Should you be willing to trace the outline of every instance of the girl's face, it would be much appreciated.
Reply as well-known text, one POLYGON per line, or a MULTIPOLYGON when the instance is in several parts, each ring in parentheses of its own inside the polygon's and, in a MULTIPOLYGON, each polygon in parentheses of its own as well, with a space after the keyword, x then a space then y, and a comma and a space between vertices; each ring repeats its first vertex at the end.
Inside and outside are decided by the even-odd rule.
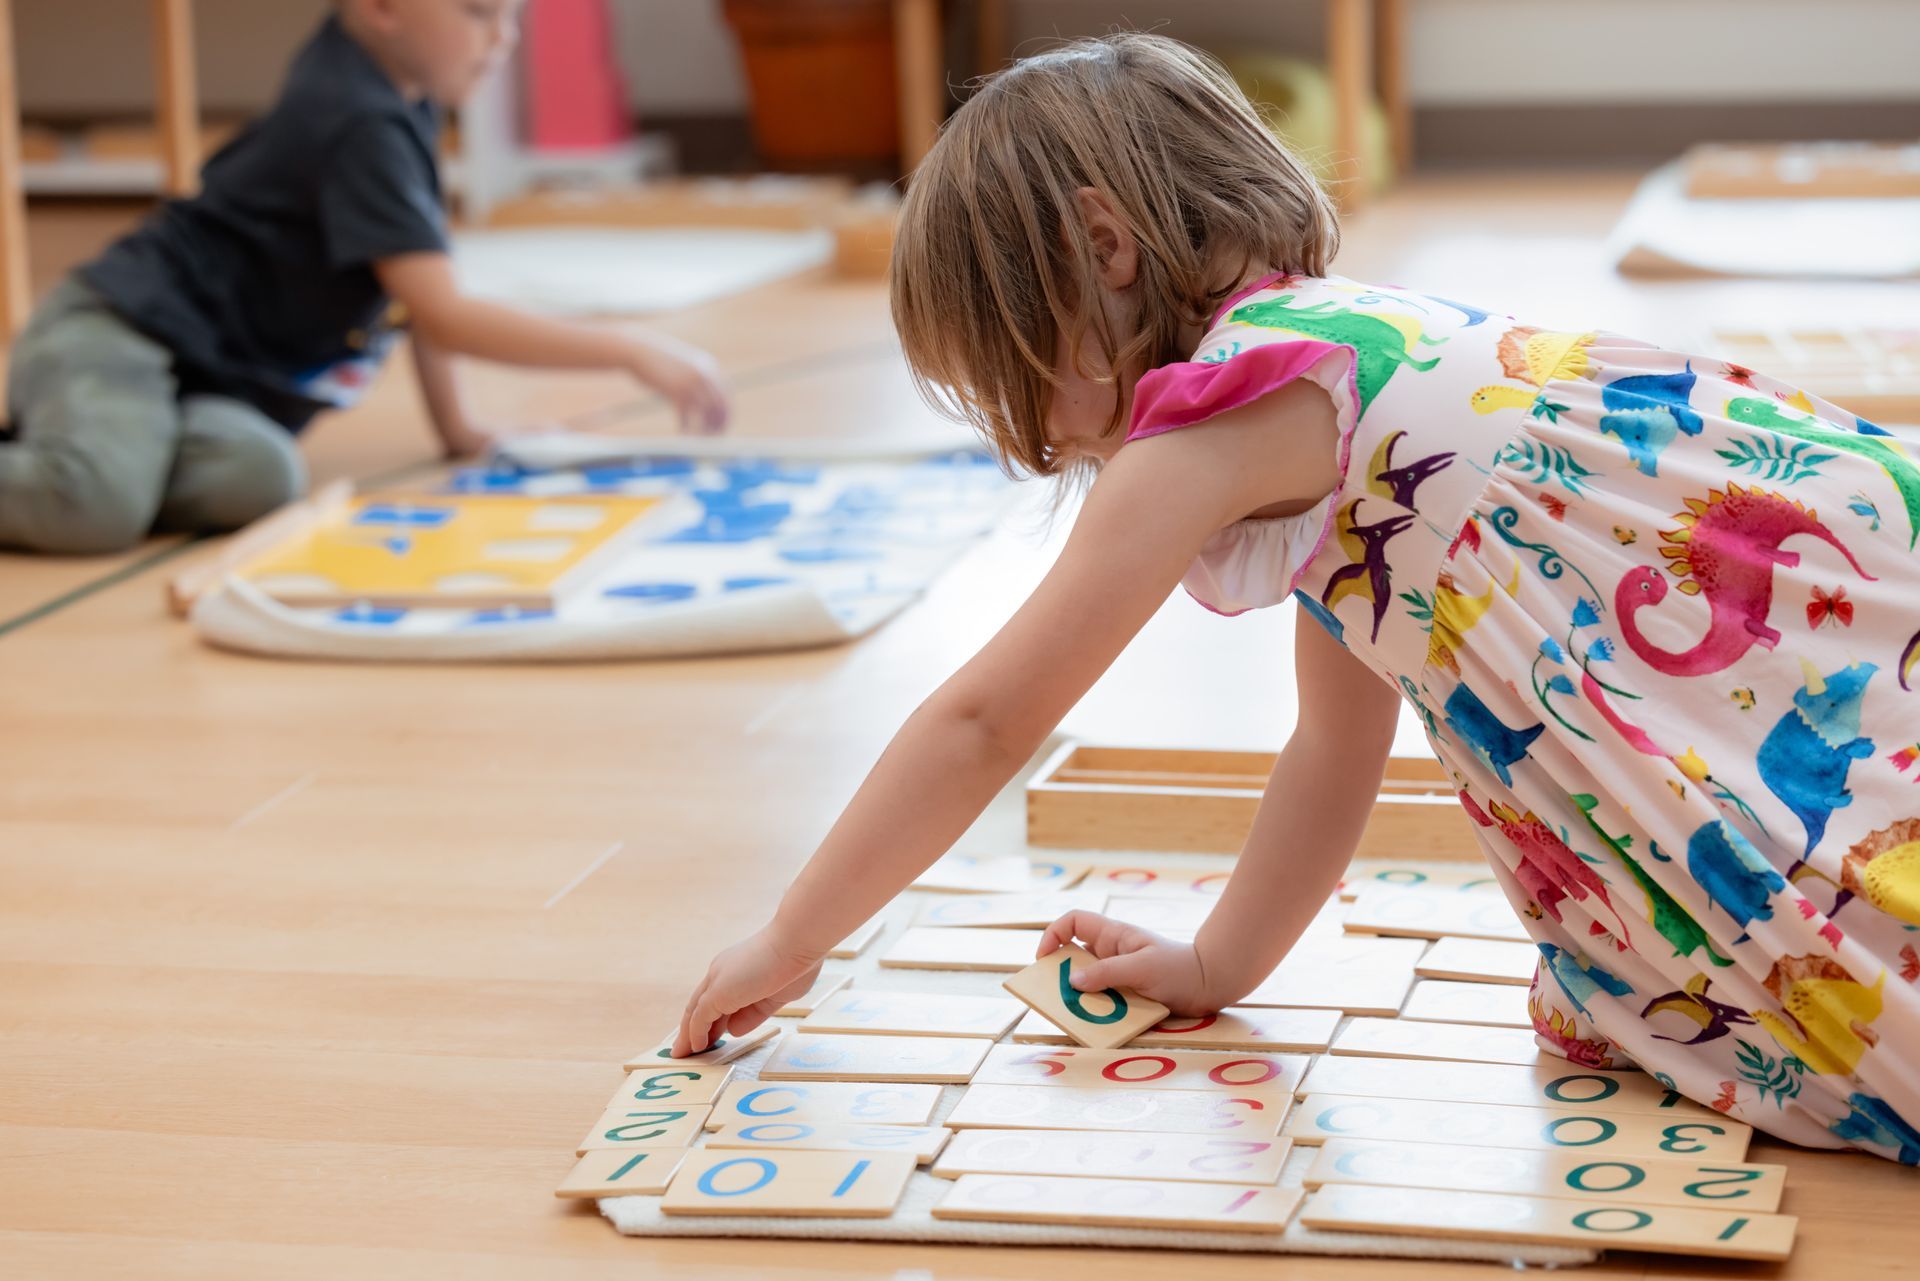
POLYGON ((1095 344, 1084 344, 1077 363, 1072 357, 1064 332, 1056 335, 1055 375, 1059 380, 1049 403, 1046 426, 1047 437, 1066 461, 1089 459, 1102 463, 1109 461, 1125 440, 1124 414, 1131 398, 1131 388, 1114 379, 1101 379, 1107 368, 1095 344), (1108 430, 1115 420, 1116 401, 1121 411, 1120 426, 1108 430))

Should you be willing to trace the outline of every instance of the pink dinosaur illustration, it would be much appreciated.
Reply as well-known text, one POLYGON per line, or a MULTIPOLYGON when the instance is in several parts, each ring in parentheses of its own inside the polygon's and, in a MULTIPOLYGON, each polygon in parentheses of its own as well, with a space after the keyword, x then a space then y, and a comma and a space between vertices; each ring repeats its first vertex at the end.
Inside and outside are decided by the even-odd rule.
POLYGON ((1514 869, 1515 877, 1542 909, 1557 922, 1564 921, 1556 904, 1569 897, 1582 902, 1591 894, 1599 899, 1618 922, 1618 940, 1630 945, 1627 923, 1610 899, 1604 879, 1560 838, 1546 822, 1530 811, 1523 814, 1497 801, 1491 803, 1491 818, 1464 790, 1457 795, 1475 824, 1485 827, 1498 827, 1522 857, 1514 869))
POLYGON ((1537 988, 1529 994, 1528 1007, 1536 1037, 1550 1043, 1558 1054, 1576 1064, 1597 1069, 1613 1069, 1616 1065, 1610 1053, 1611 1043, 1604 1040, 1578 1037, 1576 1020, 1551 1008, 1537 988))
POLYGON ((1840 552, 1863 580, 1874 580, 1813 511, 1778 493, 1729 483, 1724 492, 1712 489, 1706 499, 1687 498, 1688 510, 1677 515, 1681 528, 1660 533, 1669 571, 1683 579, 1677 589, 1687 595, 1705 595, 1711 611, 1708 632, 1690 649, 1677 652, 1659 649, 1640 631, 1634 614, 1643 607, 1658 605, 1667 595, 1667 584, 1652 567, 1638 567, 1626 573, 1616 589, 1615 602, 1625 643, 1648 665, 1669 675, 1692 676, 1725 670, 1756 643, 1772 650, 1782 635, 1766 623, 1771 604, 1774 567, 1797 567, 1801 555, 1779 547, 1789 536, 1806 535, 1819 538, 1840 552))

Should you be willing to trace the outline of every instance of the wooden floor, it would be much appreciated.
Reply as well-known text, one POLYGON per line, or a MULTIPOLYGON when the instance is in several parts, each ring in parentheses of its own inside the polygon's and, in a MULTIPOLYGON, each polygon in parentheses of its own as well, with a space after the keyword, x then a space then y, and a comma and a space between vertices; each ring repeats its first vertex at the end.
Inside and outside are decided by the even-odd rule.
MULTIPOLYGON (((1178 1268, 1217 1278, 1374 1278, 1378 1262, 1167 1257, 1161 1253, 625 1240, 593 1212, 550 1198, 574 1141, 615 1087, 621 1057, 664 1032, 715 944, 758 922, 903 716, 1019 603, 1058 543, 1031 514, 954 568, 920 604, 859 645, 800 654, 614 666, 424 669, 287 664, 210 652, 162 612, 163 574, 209 553, 195 545, 153 566, 0 561, 0 1276, 18 1277, 1033 1278, 1161 1279, 1178 1268)), ((1673 339, 1717 308, 1767 306, 1782 313, 1890 302, 1875 289, 1729 285, 1634 286, 1610 276, 1596 244, 1631 189, 1627 177, 1423 180, 1380 203, 1350 229, 1344 272, 1502 307, 1547 324, 1596 324, 1673 339)), ((743 434, 936 432, 890 355, 881 289, 807 279, 701 308, 668 322, 752 384, 738 402, 743 434)), ((1067 724, 1101 741, 1276 746, 1290 729, 1290 610, 1229 622, 1174 601, 1067 724)), ((1786 1161, 1802 1238, 1793 1263, 1776 1270, 1618 1256, 1590 1276, 1762 1275, 1867 1278, 1910 1274, 1907 1221, 1920 1181, 1882 1162, 1759 1146, 1754 1158, 1786 1161)), ((402 364, 366 404, 311 434, 315 474, 378 476, 432 457, 402 364)), ((481 371, 475 391, 497 418, 558 417, 629 397, 617 381, 481 371)), ((40 286, 97 244, 125 215, 61 211, 35 219, 40 286)), ((1490 1269, 1406 1264, 1393 1277, 1448 1279, 1490 1269)), ((664 430, 658 412, 636 415, 637 429, 664 430)))

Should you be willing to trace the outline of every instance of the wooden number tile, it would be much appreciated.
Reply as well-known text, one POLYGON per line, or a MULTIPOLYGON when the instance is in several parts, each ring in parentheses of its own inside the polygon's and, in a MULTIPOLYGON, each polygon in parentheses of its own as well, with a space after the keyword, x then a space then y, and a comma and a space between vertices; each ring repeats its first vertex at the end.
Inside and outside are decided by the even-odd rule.
POLYGON ((914 919, 914 925, 930 927, 955 927, 1044 928, 1071 911, 1080 910, 1099 911, 1106 905, 1106 895, 1098 892, 1066 891, 1052 894, 1012 894, 944 895, 922 904, 914 919))
POLYGON ((1327 1183, 1360 1183, 1699 1208, 1726 1208, 1755 1213, 1772 1213, 1779 1208, 1786 1175, 1785 1166, 1741 1163, 1716 1164, 1678 1158, 1596 1158, 1573 1151, 1334 1139, 1323 1144, 1302 1182, 1310 1188, 1327 1183))
POLYGON ((1108 1179, 970 1174, 961 1176, 931 1212, 935 1218, 997 1221, 1199 1229, 1213 1231, 1281 1232, 1301 1202, 1301 1189, 1108 1179))
POLYGON ((1501 1063, 1525 1066, 1533 1064, 1541 1057, 1531 1030, 1386 1018, 1353 1018, 1340 1030, 1331 1048, 1331 1054, 1412 1059, 1501 1063))
POLYGON ((1542 1107, 1554 1109, 1655 1115, 1678 1120, 1715 1120, 1721 1114, 1691 1102, 1639 1070, 1587 1071, 1555 1057, 1543 1055, 1533 1067, 1448 1061, 1408 1061, 1361 1057, 1319 1057, 1312 1065, 1298 1092, 1542 1107))
POLYGON ((1743 1159, 1751 1134, 1751 1126, 1722 1118, 1714 1121, 1671 1121, 1666 1117, 1435 1101, 1310 1094, 1293 1111, 1282 1132, 1303 1146, 1341 1137, 1396 1141, 1573 1150, 1599 1158, 1620 1155, 1696 1157, 1718 1161, 1743 1159))
POLYGON ((1076 944, 1069 943, 1006 980, 1002 986, 1078 1042, 1091 1048, 1106 1049, 1122 1045, 1168 1016, 1169 1008, 1128 989, 1111 987, 1082 993, 1070 984, 1072 970, 1093 965, 1095 958, 1076 944))
POLYGON ((658 1067, 643 1067, 632 1072, 608 1105, 609 1109, 622 1108, 675 1107, 696 1104, 710 1104, 734 1072, 733 1065, 680 1067, 663 1064, 658 1067))
POLYGON ((673 1173, 692 1149, 687 1147, 671 1148, 654 1147, 632 1149, 592 1149, 581 1156, 554 1192, 559 1198, 593 1198, 642 1194, 655 1195, 664 1192, 673 1173))
POLYGON ((884 924, 876 919, 867 922, 847 936, 842 942, 829 950, 826 956, 837 959, 849 959, 856 958, 869 946, 882 930, 884 924))
POLYGON ((1367 934, 1428 939, 1451 936, 1520 942, 1529 938, 1519 918, 1504 896, 1419 887, 1410 888, 1378 883, 1363 888, 1343 919, 1348 934, 1367 934))
POLYGON ((944 1127, 871 1124, 841 1124, 770 1121, 724 1125, 707 1139, 707 1148, 730 1148, 746 1150, 824 1150, 905 1152, 913 1155, 918 1163, 926 1164, 941 1152, 952 1132, 944 1127))
POLYGON ((946 1179, 968 1174, 1020 1174, 1271 1185, 1277 1183, 1292 1141, 1280 1138, 1228 1139, 1194 1134, 972 1129, 959 1131, 930 1172, 946 1179))
POLYGON ((1510 985, 1437 980, 1423 980, 1416 983, 1400 1015, 1405 1018, 1426 1021, 1530 1029, 1533 1024, 1527 1006, 1527 990, 1510 985))
POLYGON ((924 891, 977 894, 1044 893, 1070 889, 1086 875, 1089 864, 1030 860, 1024 856, 981 856, 955 853, 942 857, 912 882, 912 888, 924 891))
POLYGON ((1104 912, 1109 917, 1163 934, 1191 934, 1197 932, 1211 911, 1214 898, 1176 897, 1168 895, 1114 895, 1107 900, 1104 912))
POLYGON ((725 1035, 714 1045, 699 1053, 679 1058, 672 1056, 673 1037, 669 1037, 654 1047, 638 1054, 624 1064, 626 1070, 633 1071, 648 1067, 664 1065, 681 1066, 713 1066, 732 1062, 770 1039, 780 1029, 772 1023, 764 1023, 749 1032, 737 1035, 725 1035))
POLYGON ((815 1082, 769 1084, 756 1081, 732 1081, 722 1091, 708 1119, 707 1128, 774 1120, 815 1124, 823 1123, 924 1125, 930 1122, 940 1097, 940 1087, 926 1084, 884 1085, 815 1082))
POLYGON ((892 1213, 916 1165, 912 1155, 892 1152, 791 1151, 747 1153, 729 1149, 702 1149, 690 1155, 670 1184, 659 1208, 667 1215, 770 1215, 820 1217, 885 1217, 892 1213))
POLYGON ((1302 1212, 1302 1222, 1312 1228, 1667 1252, 1751 1260, 1777 1260, 1789 1257, 1798 1220, 1791 1216, 1756 1214, 1726 1209, 1679 1209, 1459 1191, 1352 1185, 1329 1185, 1314 1193, 1302 1212))
POLYGON ((1091 866, 1081 887, 1122 896, 1194 896, 1209 903, 1221 894, 1230 876, 1230 870, 1199 870, 1183 865, 1112 864, 1091 866))
POLYGON ((1351 864, 1340 886, 1339 898, 1352 902, 1363 888, 1375 883, 1380 883, 1404 887, 1445 888, 1474 892, 1500 893, 1499 884, 1483 861, 1356 860, 1351 864))
POLYGON ((1415 967, 1427 944, 1417 940, 1344 938, 1304 940, 1256 990, 1241 1000, 1240 1005, 1332 1009, 1351 1014, 1391 1016, 1398 1013, 1413 983, 1415 967))
POLYGON ((1418 962, 1416 972, 1419 977, 1529 986, 1540 956, 1534 944, 1453 938, 1439 939, 1418 962))
POLYGON ((807 992, 775 1011, 776 1016, 802 1017, 811 1015, 830 997, 845 990, 852 981, 851 974, 821 972, 807 992))
POLYGON ((994 1046, 972 1078, 975 1084, 1059 1085, 1098 1088, 1144 1088, 1202 1090, 1238 1090, 1259 1087, 1292 1091, 1301 1081, 1310 1060, 1304 1055, 1214 1053, 1174 1050, 1045 1048, 1017 1045, 994 1046))
MULTIPOLYGON (((1204 1050, 1251 1050, 1307 1053, 1327 1050, 1340 1020, 1341 1011, 1274 1008, 1231 1007, 1219 1013, 1195 1017, 1173 1016, 1134 1038, 1130 1048, 1163 1047, 1204 1050)), ((1071 1038, 1036 1013, 1029 1013, 1015 1028, 1013 1036, 1015 1043, 1073 1045, 1071 1038)))
POLYGON ((1043 931, 987 928, 959 929, 916 927, 907 929, 884 953, 878 962, 882 967, 1017 972, 1033 963, 1043 931))
POLYGON ((966 1084, 992 1044, 988 1038, 923 1037, 793 1033, 782 1039, 761 1069, 760 1079, 767 1081, 853 1081, 966 1084))
POLYGON ((825 1002, 800 1024, 799 1031, 806 1033, 833 1032, 886 1036, 1000 1037, 1016 1023, 1025 1009, 1018 1000, 997 996, 973 996, 867 989, 842 993, 825 1002))
POLYGON ((953 1129, 980 1128, 1157 1131, 1185 1133, 1205 1133, 1262 1138, 1274 1136, 1292 1101, 1286 1093, 1264 1089, 1224 1091, 1124 1090, 1059 1086, 971 1085, 944 1122, 953 1129))
POLYGON ((576 1149, 576 1156, 596 1149, 635 1147, 686 1147, 695 1143, 711 1110, 707 1105, 652 1108, 638 1106, 608 1109, 596 1122, 576 1149))

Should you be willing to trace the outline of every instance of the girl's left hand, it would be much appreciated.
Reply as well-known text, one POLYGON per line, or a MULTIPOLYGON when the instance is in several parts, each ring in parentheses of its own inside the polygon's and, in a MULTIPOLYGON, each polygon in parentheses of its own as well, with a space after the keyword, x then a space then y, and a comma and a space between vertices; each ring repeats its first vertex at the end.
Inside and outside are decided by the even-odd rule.
POLYGON ((1194 1016, 1216 1013, 1217 1006, 1209 995, 1204 968, 1194 945, 1166 939, 1143 928, 1117 921, 1095 912, 1076 910, 1058 919, 1044 932, 1037 955, 1044 956, 1077 938, 1098 960, 1093 964, 1071 972, 1070 981, 1077 990, 1085 991, 1122 986, 1167 1006, 1175 1015, 1194 1016))

